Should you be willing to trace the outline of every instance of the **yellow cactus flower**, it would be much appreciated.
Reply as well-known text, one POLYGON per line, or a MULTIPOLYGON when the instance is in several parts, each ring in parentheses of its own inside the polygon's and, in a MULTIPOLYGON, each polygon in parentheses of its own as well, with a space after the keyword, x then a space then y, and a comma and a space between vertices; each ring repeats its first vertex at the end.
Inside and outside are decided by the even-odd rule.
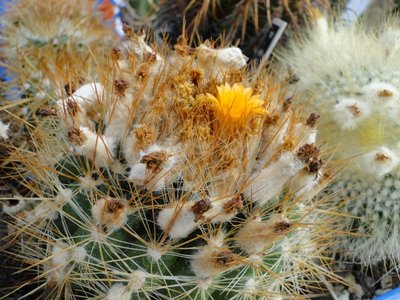
POLYGON ((224 85, 217 86, 218 93, 217 98, 210 94, 208 95, 214 106, 213 107, 217 117, 223 122, 233 122, 237 125, 245 125, 249 119, 255 116, 264 114, 267 111, 263 107, 264 101, 260 99, 260 95, 252 95, 252 88, 246 88, 241 84, 235 84, 231 86, 227 83, 224 85))

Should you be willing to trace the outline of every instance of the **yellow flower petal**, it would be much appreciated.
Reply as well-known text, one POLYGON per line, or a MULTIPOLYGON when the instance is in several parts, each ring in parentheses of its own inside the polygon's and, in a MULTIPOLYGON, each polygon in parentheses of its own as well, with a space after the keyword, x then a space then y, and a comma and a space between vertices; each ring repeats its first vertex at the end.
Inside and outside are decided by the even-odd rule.
POLYGON ((251 117, 264 114, 266 111, 263 107, 264 101, 261 100, 260 95, 252 95, 252 89, 248 87, 246 88, 241 84, 235 84, 231 86, 227 83, 224 85, 217 86, 218 94, 216 98, 212 95, 208 94, 209 98, 213 104, 215 115, 218 118, 223 122, 229 122, 234 123, 231 125, 237 125, 244 126, 251 117))

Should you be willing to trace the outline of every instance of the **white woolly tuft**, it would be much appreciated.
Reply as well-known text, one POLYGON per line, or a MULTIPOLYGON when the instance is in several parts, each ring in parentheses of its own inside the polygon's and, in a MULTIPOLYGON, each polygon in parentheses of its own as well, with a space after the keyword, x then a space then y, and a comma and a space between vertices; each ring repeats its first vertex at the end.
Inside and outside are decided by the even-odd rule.
POLYGON ((142 271, 138 270, 132 273, 129 280, 128 285, 124 285, 120 283, 118 283, 114 284, 108 292, 106 298, 106 300, 130 300, 131 298, 132 293, 137 292, 142 288, 145 282, 146 278, 146 273, 142 271))
POLYGON ((321 187, 319 179, 322 176, 321 171, 316 174, 311 174, 305 170, 301 171, 289 181, 289 187, 290 191, 294 193, 298 198, 302 195, 305 196, 304 199, 312 199, 317 193, 321 187))
POLYGON ((218 198, 210 198, 211 206, 211 208, 207 210, 207 211, 203 213, 203 217, 213 223, 226 222, 234 218, 237 213, 237 210, 234 210, 226 212, 225 209, 225 205, 229 203, 232 199, 234 197, 228 197, 220 198, 216 197, 218 198))
POLYGON ((229 48, 224 48, 216 50, 216 63, 219 67, 223 67, 229 70, 233 71, 237 71, 245 67, 247 63, 248 58, 242 54, 242 50, 236 47, 227 47, 229 48))
POLYGON ((129 285, 128 285, 131 290, 136 292, 140 290, 143 286, 145 283, 147 275, 146 273, 140 270, 136 270, 138 271, 135 271, 131 274, 129 282, 129 285))
POLYGON ((248 57, 244 56, 239 48, 235 47, 231 47, 219 49, 215 49, 211 48, 204 44, 201 44, 197 49, 197 57, 198 61, 203 68, 212 74, 221 76, 222 77, 224 72, 231 71, 238 71, 245 67, 247 63, 248 57))
POLYGON ((326 42, 326 39, 329 33, 329 27, 328 22, 326 18, 322 16, 319 16, 315 21, 315 26, 318 37, 322 39, 322 41, 326 42))
POLYGON ((60 267, 65 267, 69 262, 69 254, 67 250, 64 249, 68 247, 68 245, 62 242, 57 242, 57 245, 53 246, 52 251, 52 259, 51 259, 54 264, 60 267))
MULTIPOLYGON (((130 46, 132 47, 135 54, 139 56, 140 59, 144 59, 144 56, 150 54, 156 54, 154 51, 145 41, 146 36, 144 35, 139 36, 135 37, 135 40, 130 42, 129 45, 130 46)), ((161 57, 158 57, 158 59, 161 59, 161 57)))
POLYGON ((9 128, 10 124, 4 124, 0 119, 0 139, 6 140, 10 137, 8 136, 9 128))
POLYGON ((59 192, 56 197, 55 199, 56 203, 62 203, 64 204, 69 202, 72 201, 73 193, 74 192, 70 189, 59 188, 59 192))
POLYGON ((58 211, 52 208, 45 204, 39 204, 32 210, 27 213, 25 220, 27 223, 31 223, 35 222, 39 220, 54 220, 58 218, 58 211))
POLYGON ((137 142, 137 140, 135 136, 132 133, 128 135, 124 141, 123 146, 123 153, 124 157, 128 164, 128 165, 132 165, 133 164, 137 161, 138 157, 138 155, 135 150, 135 145, 137 142))
POLYGON ((60 117, 64 118, 68 127, 77 126, 90 126, 94 125, 87 115, 89 112, 98 114, 97 106, 103 101, 104 93, 104 89, 100 83, 93 83, 84 85, 75 91, 72 95, 65 99, 59 99, 56 104, 56 108, 57 112, 60 117))
POLYGON ((112 105, 116 106, 108 109, 105 117, 105 121, 106 127, 103 135, 110 137, 114 140, 118 142, 120 141, 127 135, 131 120, 131 115, 130 103, 127 99, 127 97, 125 97, 118 102, 112 105))
POLYGON ((150 190, 155 191, 159 191, 165 188, 167 184, 173 181, 177 177, 172 171, 178 162, 178 158, 175 154, 177 151, 171 148, 167 148, 156 145, 152 145, 145 151, 140 151, 140 157, 139 162, 134 164, 131 168, 129 179, 135 183, 140 185, 144 185, 150 190), (150 155, 156 152, 163 152, 167 156, 165 161, 161 162, 159 169, 155 173, 153 170, 149 170, 145 164, 140 162, 146 155, 150 155))
POLYGON ((120 283, 115 283, 117 284, 112 285, 106 296, 106 300, 131 300, 131 294, 125 285, 124 285, 120 283))
POLYGON ((211 286, 212 282, 212 278, 204 278, 206 279, 202 279, 198 280, 198 282, 197 286, 200 290, 205 291, 211 286))
POLYGON ((121 228, 127 221, 127 217, 128 211, 126 205, 121 201, 123 200, 102 198, 98 200, 92 207, 92 215, 96 225, 100 227, 103 225, 106 225, 109 232, 110 233, 121 228), (114 212, 110 212, 107 206, 110 201, 116 201, 122 203, 123 207, 114 212))
POLYGON ((142 163, 135 163, 131 168, 129 176, 129 180, 130 180, 134 183, 140 185, 144 185, 145 181, 147 177, 147 168, 146 164, 142 163))
POLYGON ((95 164, 100 167, 109 167, 115 155, 116 142, 112 138, 104 136, 100 136, 93 132, 87 127, 80 127, 81 132, 84 138, 83 144, 75 147, 77 154, 84 155, 90 159, 94 159, 95 164))
POLYGON ((244 286, 242 293, 245 295, 252 295, 256 292, 259 285, 258 281, 252 278, 251 278, 247 280, 244 286))
POLYGON ((72 99, 81 107, 87 110, 93 107, 96 103, 100 102, 103 97, 104 93, 104 90, 102 84, 98 83, 94 82, 96 83, 92 83, 86 84, 77 89, 70 97, 72 99))
POLYGON ((387 106, 399 100, 399 92, 397 88, 393 85, 389 83, 383 82, 373 82, 361 88, 361 91, 366 100, 376 105, 377 109, 387 106))
POLYGON ((83 262, 87 256, 87 252, 84 246, 78 246, 72 250, 71 258, 76 261, 79 262, 83 262))
POLYGON ((397 154, 396 154, 391 150, 386 147, 382 146, 381 147, 362 156, 362 162, 361 166, 363 166, 364 171, 378 178, 382 177, 395 169, 399 165, 400 159, 397 154))
POLYGON ((159 214, 157 219, 157 223, 165 233, 168 229, 168 234, 171 239, 183 238, 189 235, 197 225, 196 218, 195 214, 191 211, 191 207, 189 203, 183 205, 179 205, 175 204, 173 207, 169 208, 162 209, 159 214))
POLYGON ((340 100, 333 108, 333 117, 337 123, 339 127, 346 130, 350 130, 354 129, 364 120, 371 114, 371 108, 369 104, 356 99, 349 98, 345 98, 340 100))
POLYGON ((258 254, 262 253, 265 246, 272 242, 264 235, 263 237, 263 231, 268 228, 261 220, 255 219, 246 223, 239 231, 236 236, 236 242, 238 246, 248 254, 258 254))
POLYGON ((208 244, 192 256, 190 263, 192 272, 196 275, 196 277, 200 280, 212 279, 221 274, 225 270, 230 267, 222 263, 222 264, 218 262, 218 258, 221 253, 222 255, 225 249, 217 246, 208 244))
POLYGON ((156 246, 158 245, 149 245, 149 247, 147 249, 147 255, 152 258, 152 260, 156 262, 160 260, 163 254, 163 252, 156 246))
POLYGON ((278 160, 265 168, 258 174, 253 177, 247 190, 247 194, 253 201, 258 202, 263 205, 281 193, 283 187, 289 180, 291 178, 304 167, 304 164, 295 157, 293 153, 289 152, 284 152, 278 159, 278 160))
POLYGON ((79 177, 79 185, 81 190, 87 191, 92 189, 101 184, 102 184, 102 181, 98 179, 99 180, 94 180, 91 175, 88 174, 83 177, 79 177))

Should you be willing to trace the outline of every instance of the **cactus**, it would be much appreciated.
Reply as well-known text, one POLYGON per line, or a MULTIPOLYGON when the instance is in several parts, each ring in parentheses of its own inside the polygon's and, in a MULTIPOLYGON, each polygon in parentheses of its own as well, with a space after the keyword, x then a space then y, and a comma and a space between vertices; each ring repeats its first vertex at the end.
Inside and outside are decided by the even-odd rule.
POLYGON ((313 106, 321 109, 320 135, 319 142, 328 144, 335 152, 335 159, 345 161, 346 168, 342 172, 340 181, 329 188, 337 194, 338 199, 344 200, 342 212, 355 216, 351 222, 345 222, 348 229, 352 230, 354 235, 343 239, 339 244, 344 258, 368 266, 381 262, 387 262, 387 268, 400 263, 399 167, 399 158, 400 152, 397 135, 398 130, 400 75, 398 69, 400 62, 399 42, 400 24, 395 18, 390 18, 378 28, 368 31, 360 24, 349 25, 331 24, 323 17, 319 16, 307 37, 292 44, 292 51, 282 56, 291 69, 297 92, 306 99, 313 97, 313 106))
POLYGON ((184 33, 191 38, 191 43, 196 44, 199 40, 218 39, 220 35, 224 35, 224 41, 228 41, 239 45, 245 55, 252 59, 260 59, 266 50, 267 46, 264 41, 268 39, 267 35, 273 18, 278 17, 283 19, 291 24, 296 30, 300 30, 301 25, 308 19, 310 9, 316 6, 331 10, 341 5, 345 1, 339 0, 331 1, 325 0, 309 1, 287 0, 257 1, 207 0, 202 1, 180 0, 161 0, 155 26, 160 38, 166 36, 172 44, 175 44, 179 36, 184 33))
MULTIPOLYGON (((105 2, 86 1, 74 0, 70 1, 52 0, 37 1, 33 0, 18 0, 14 1, 5 1, 1 6, 5 10, 1 12, 0 25, 1 34, 0 47, 1 66, 6 66, 8 79, 4 82, 0 82, 1 105, 0 118, 7 127, 7 142, 15 147, 22 147, 29 149, 33 145, 27 129, 31 115, 40 107, 46 104, 50 99, 74 92, 84 78, 95 78, 96 72, 91 71, 105 63, 104 58, 104 53, 110 50, 116 40, 112 27, 105 21, 108 17, 105 2)), ((12 188, 20 188, 19 179, 13 179, 12 188)), ((3 159, 8 162, 7 156, 10 151, 2 148, 3 159)))
POLYGON ((91 68, 101 63, 102 52, 112 46, 113 37, 112 28, 106 24, 101 14, 104 7, 93 1, 87 1, 73 0, 69 1, 53 0, 36 1, 32 0, 5 1, 5 9, 1 14, 0 26, 2 35, 0 56, 13 80, 12 84, 6 86, 9 93, 14 94, 12 88, 17 87, 20 94, 42 100, 50 90, 52 85, 63 86, 67 84, 76 83, 80 78, 89 76, 91 68))
MULTIPOLYGON (((39 292, 37 298, 56 299, 263 299, 300 298, 321 292, 328 281, 338 278, 329 271, 326 250, 335 231, 336 215, 331 213, 330 197, 315 202, 312 197, 329 181, 331 170, 320 158, 320 150, 315 144, 317 114, 313 113, 303 120, 299 111, 290 109, 291 99, 285 99, 283 89, 264 72, 254 74, 251 68, 246 68, 246 58, 237 47, 215 48, 207 43, 193 49, 181 40, 175 51, 155 51, 145 43, 145 38, 126 28, 129 43, 124 49, 112 51, 108 70, 100 69, 96 83, 88 80, 73 93, 56 100, 33 115, 29 131, 34 147, 13 149, 10 161, 19 162, 17 171, 28 191, 22 195, 16 193, 3 202, 3 208, 13 219, 9 226, 10 255, 26 264, 22 271, 30 272, 36 285, 30 293, 39 292)), ((27 284, 23 283, 9 292, 8 296, 27 284)))

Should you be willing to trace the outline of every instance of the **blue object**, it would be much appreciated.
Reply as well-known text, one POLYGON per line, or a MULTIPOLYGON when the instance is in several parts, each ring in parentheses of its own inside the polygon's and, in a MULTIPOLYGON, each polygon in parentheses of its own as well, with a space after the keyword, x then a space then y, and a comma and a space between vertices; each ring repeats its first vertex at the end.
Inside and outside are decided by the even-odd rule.
MULTIPOLYGON (((3 81, 8 81, 12 79, 8 75, 6 67, 0 65, 0 80, 3 81)), ((0 17, 6 10, 6 5, 12 0, 0 0, 0 17)), ((0 30, 1 32, 1 28, 0 26, 0 30)), ((1 44, 0 46, 1 48, 1 44)))
POLYGON ((375 298, 373 299, 376 300, 400 300, 400 287, 386 293, 375 298))
POLYGON ((359 16, 361 16, 368 6, 372 1, 370 0, 349 0, 345 9, 341 16, 342 19, 351 23, 355 22, 359 16))

